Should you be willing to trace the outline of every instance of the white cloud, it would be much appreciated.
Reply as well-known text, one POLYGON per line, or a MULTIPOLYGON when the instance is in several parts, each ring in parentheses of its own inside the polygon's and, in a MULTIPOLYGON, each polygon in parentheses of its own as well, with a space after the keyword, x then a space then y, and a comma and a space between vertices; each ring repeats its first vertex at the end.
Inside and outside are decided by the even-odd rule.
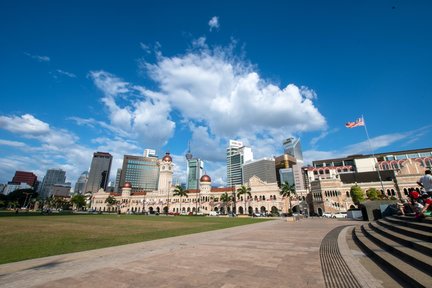
POLYGON ((29 53, 25 52, 24 54, 33 59, 39 62, 48 62, 50 61, 50 57, 46 56, 33 55, 29 53))
POLYGON ((164 94, 173 107, 179 111, 183 117, 192 121, 202 121, 209 127, 210 133, 222 138, 242 137, 247 135, 262 134, 267 134, 271 136, 282 131, 288 134, 303 131, 319 130, 326 127, 326 121, 310 99, 304 96, 298 87, 293 84, 280 88, 262 79, 258 73, 251 71, 251 67, 243 62, 238 63, 220 49, 213 52, 205 49, 199 52, 191 52, 183 56, 171 57, 161 57, 156 64, 145 63, 143 66, 152 78, 160 87, 160 93, 164 94))
POLYGON ((305 86, 301 86, 300 88, 300 92, 305 98, 310 99, 312 100, 317 98, 317 95, 315 91, 305 86))
POLYGON ((25 143, 16 141, 12 141, 1 139, 0 140, 0 145, 13 147, 18 148, 24 148, 28 146, 25 143))
POLYGON ((59 74, 72 78, 76 78, 77 76, 73 73, 69 72, 59 69, 58 69, 55 71, 59 74))
POLYGON ((350 155, 354 155, 359 154, 368 155, 373 153, 377 153, 381 149, 392 145, 400 141, 404 141, 405 142, 413 136, 423 132, 431 127, 423 127, 415 130, 402 133, 395 133, 382 135, 370 138, 370 142, 366 140, 355 144, 349 145, 336 151, 330 151, 308 150, 304 151, 303 153, 305 164, 311 164, 315 160, 322 160, 342 157, 346 157, 350 155))
POLYGON ((214 29, 218 29, 220 27, 219 22, 219 18, 217 16, 213 16, 209 21, 208 24, 210 28, 209 29, 211 32, 214 29))
POLYGON ((9 116, 0 116, 0 127, 4 129, 13 133, 22 133, 26 135, 34 135, 34 136, 43 134, 49 132, 50 129, 48 124, 37 119, 33 116, 29 114, 25 114, 20 117, 18 116, 7 117, 9 116))
POLYGON ((109 112, 108 117, 113 128, 112 131, 121 131, 122 134, 137 140, 146 147, 154 147, 158 148, 164 145, 173 134, 175 127, 175 123, 170 118, 171 108, 168 101, 163 101, 160 95, 139 86, 134 86, 107 72, 103 71, 91 71, 90 75, 96 85, 105 95, 102 100, 109 112))

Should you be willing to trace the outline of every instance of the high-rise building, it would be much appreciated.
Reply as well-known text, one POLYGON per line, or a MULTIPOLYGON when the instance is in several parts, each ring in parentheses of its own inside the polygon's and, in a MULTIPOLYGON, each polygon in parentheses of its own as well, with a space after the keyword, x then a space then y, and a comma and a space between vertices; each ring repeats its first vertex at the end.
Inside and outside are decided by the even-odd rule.
POLYGON ((286 171, 282 171, 280 170, 291 168, 296 164, 296 160, 293 156, 286 154, 284 154, 279 156, 275 157, 275 162, 276 174, 278 186, 280 186, 286 180, 281 179, 281 177, 282 173, 286 173, 286 171))
POLYGON ((158 157, 148 157, 128 155, 124 155, 123 163, 121 172, 120 183, 120 187, 123 187, 126 182, 130 182, 132 186, 132 192, 145 191, 152 191, 157 190, 158 186, 159 169, 158 164, 158 157))
POLYGON ((46 174, 42 182, 40 190, 40 197, 44 199, 48 197, 49 196, 49 192, 52 186, 56 184, 65 184, 66 176, 66 172, 61 169, 49 169, 46 174))
POLYGON ((34 173, 30 172, 22 171, 16 171, 14 176, 11 182, 18 183, 26 183, 30 186, 35 188, 35 187, 37 183, 37 177, 34 173))
POLYGON ((80 176, 75 184, 74 190, 74 194, 83 194, 86 192, 85 189, 88 178, 89 173, 86 171, 84 171, 80 176))
POLYGON ((89 192, 95 193, 101 188, 106 189, 108 184, 111 166, 112 160, 112 155, 108 153, 104 152, 95 152, 93 155, 86 187, 85 192, 89 192))
POLYGON ((284 153, 290 155, 295 158, 298 163, 299 161, 303 162, 303 157, 301 145, 300 138, 296 139, 292 137, 290 138, 288 138, 283 141, 284 153))
POLYGON ((295 185, 294 175, 293 170, 292 168, 281 168, 283 169, 279 169, 279 175, 281 183, 281 184, 287 182, 291 187, 291 185, 295 185))
POLYGON ((115 182, 114 191, 115 192, 117 193, 120 192, 120 182, 122 169, 120 168, 117 169, 117 170, 115 182))
POLYGON ((250 147, 245 147, 241 141, 230 140, 226 155, 227 159, 227 186, 230 187, 235 185, 239 185, 243 184, 243 180, 242 165, 246 162, 253 160, 253 155, 252 151, 250 147))
MULTIPOLYGON (((304 163, 300 139, 296 139, 292 137, 284 140, 283 143, 284 151, 284 155, 280 156, 276 158, 276 166, 278 181, 279 185, 284 182, 280 178, 282 174, 281 173, 280 169, 285 169, 290 168, 293 170, 289 170, 292 175, 286 176, 290 178, 293 176, 294 178, 295 189, 298 191, 305 190, 304 177, 302 168, 304 163), (281 161, 277 160, 284 158, 284 164, 282 165, 281 161)), ((286 173, 288 171, 282 171, 282 173, 286 173)))
POLYGON ((189 145, 189 149, 185 156, 187 161, 187 178, 186 189, 198 189, 199 187, 199 180, 203 174, 204 164, 201 160, 197 158, 193 158, 193 156, 190 150, 190 143, 189 145))
POLYGON ((198 189, 199 187, 199 180, 203 174, 204 165, 203 161, 197 158, 193 158, 188 161, 187 176, 188 174, 187 183, 187 189, 198 189))
POLYGON ((275 162, 274 158, 262 158, 262 159, 250 161, 244 164, 243 165, 243 181, 244 183, 248 182, 251 177, 256 176, 265 182, 270 183, 275 183, 277 182, 275 166, 275 162))
POLYGON ((157 157, 156 150, 152 149, 145 149, 143 155, 145 157, 157 157))

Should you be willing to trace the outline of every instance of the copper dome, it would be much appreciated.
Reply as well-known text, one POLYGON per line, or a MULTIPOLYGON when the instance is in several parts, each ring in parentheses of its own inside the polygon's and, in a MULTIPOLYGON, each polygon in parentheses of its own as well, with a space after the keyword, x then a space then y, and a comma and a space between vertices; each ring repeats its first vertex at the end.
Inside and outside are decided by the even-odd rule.
POLYGON ((122 187, 125 188, 132 188, 132 184, 129 182, 125 182, 124 186, 122 187))
POLYGON ((172 157, 171 157, 169 152, 166 152, 166 154, 162 159, 162 161, 172 162, 172 157))
POLYGON ((211 182, 211 178, 207 175, 204 175, 200 178, 200 182, 211 182))

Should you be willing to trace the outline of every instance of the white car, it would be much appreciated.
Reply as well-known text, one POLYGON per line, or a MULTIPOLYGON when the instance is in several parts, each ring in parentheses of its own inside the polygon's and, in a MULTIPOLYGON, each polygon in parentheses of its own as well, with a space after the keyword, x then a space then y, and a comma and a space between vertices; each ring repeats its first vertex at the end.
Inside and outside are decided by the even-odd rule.
POLYGON ((345 212, 338 212, 334 214, 333 213, 332 218, 336 218, 340 219, 347 218, 347 213, 345 212))
POLYGON ((332 214, 328 212, 325 212, 321 215, 325 218, 332 218, 332 214))
POLYGON ((210 211, 208 215, 211 216, 219 216, 219 212, 215 211, 210 211))

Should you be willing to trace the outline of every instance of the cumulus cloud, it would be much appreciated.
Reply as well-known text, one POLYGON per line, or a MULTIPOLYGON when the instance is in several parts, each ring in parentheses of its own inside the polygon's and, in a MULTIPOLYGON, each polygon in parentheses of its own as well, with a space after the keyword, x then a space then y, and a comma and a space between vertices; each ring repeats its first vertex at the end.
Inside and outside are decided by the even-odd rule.
POLYGON ((208 24, 210 28, 209 29, 211 32, 214 29, 219 29, 219 18, 217 16, 213 16, 209 21, 208 24))
POLYGON ((202 121, 208 126, 211 134, 217 135, 222 138, 241 137, 246 135, 269 134, 279 133, 284 130, 286 134, 323 129, 326 125, 325 119, 314 105, 309 91, 308 97, 304 96, 305 92, 292 83, 284 87, 280 87, 268 82, 257 73, 253 71, 251 66, 233 59, 221 49, 213 51, 204 49, 198 52, 191 52, 181 56, 167 57, 160 57, 157 63, 145 63, 143 66, 155 82, 159 84, 160 93, 164 94, 173 107, 179 111, 184 118, 193 121, 202 121))
POLYGON ((39 62, 48 62, 50 61, 50 57, 46 56, 33 55, 29 53, 25 52, 24 54, 29 57, 39 62))
POLYGON ((132 85, 105 71, 91 71, 90 76, 96 85, 104 94, 102 101, 109 112, 109 120, 113 131, 121 131, 122 134, 139 141, 146 147, 154 147, 158 148, 164 145, 173 134, 175 127, 175 123, 170 118, 171 107, 168 101, 162 101, 161 96, 158 94, 136 85, 132 85))

